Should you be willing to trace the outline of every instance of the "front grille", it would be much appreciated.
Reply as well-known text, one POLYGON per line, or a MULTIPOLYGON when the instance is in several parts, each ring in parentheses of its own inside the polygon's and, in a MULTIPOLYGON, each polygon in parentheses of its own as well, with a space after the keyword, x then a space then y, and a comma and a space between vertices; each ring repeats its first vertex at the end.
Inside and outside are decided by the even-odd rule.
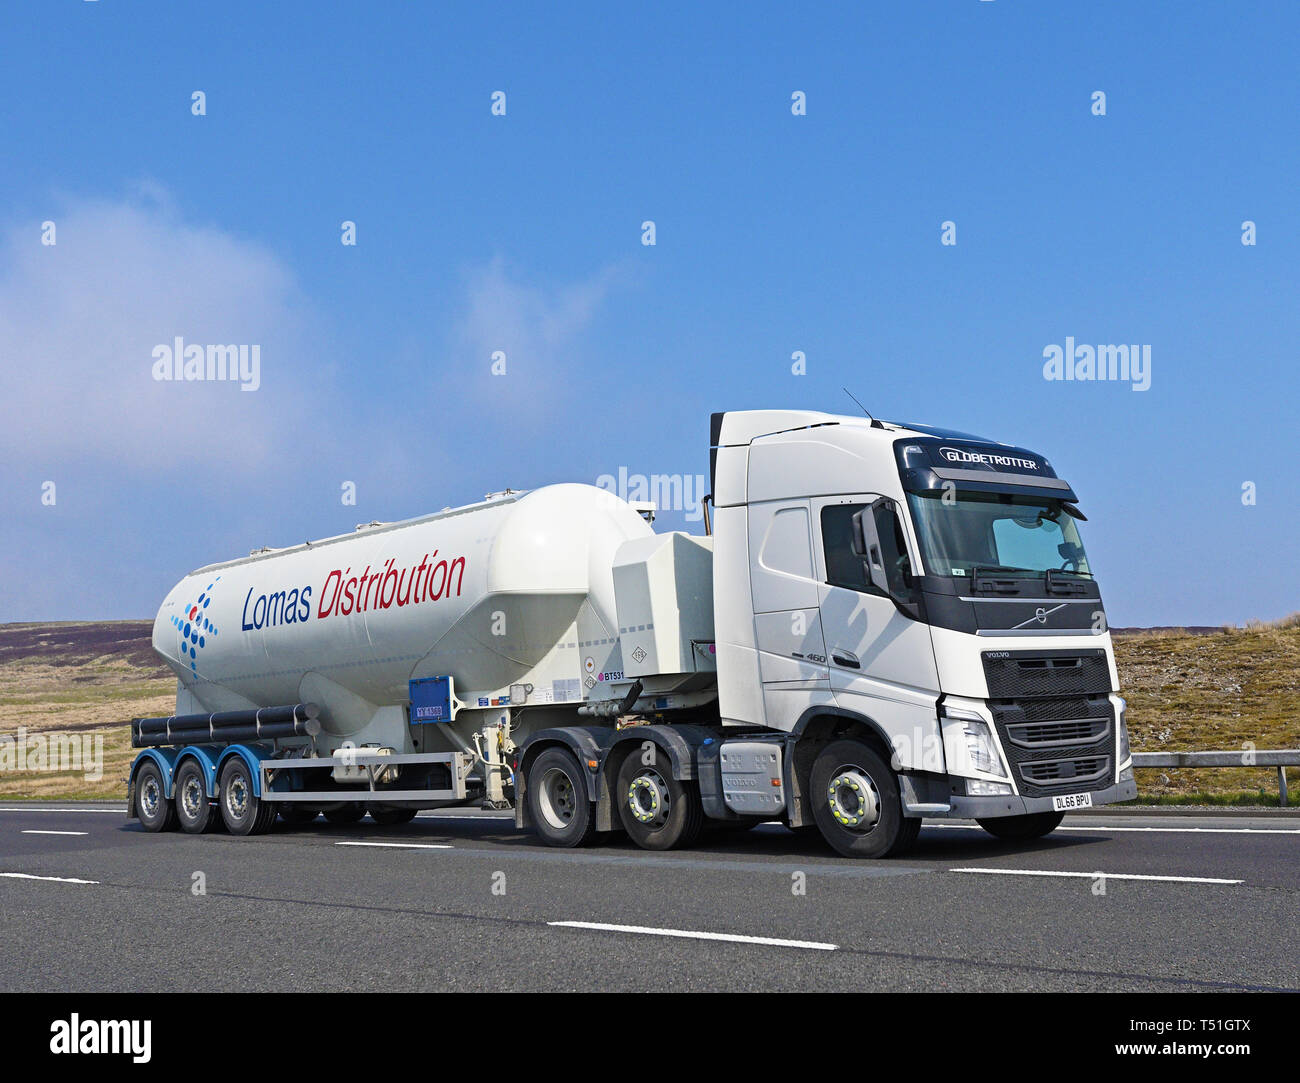
POLYGON ((1033 797, 1106 788, 1112 780, 1115 745, 1114 715, 1109 698, 1109 670, 1104 651, 985 652, 983 659, 993 718, 1021 795, 1033 797))
POLYGON ((1110 690, 1109 668, 1104 650, 1096 649, 1082 652, 1058 651, 1027 652, 1015 651, 996 651, 983 653, 983 663, 990 697, 1011 699, 1103 693, 1110 690))
POLYGON ((1109 723, 1105 718, 1095 719, 1083 719, 1057 722, 1009 724, 1006 728, 1010 742, 1021 747, 1030 748, 1076 743, 1083 744, 1096 742, 1105 737, 1109 731, 1109 723))
POLYGON ((1026 780, 1043 785, 1064 784, 1083 784, 1096 781, 1106 775, 1110 762, 1109 757, 1090 757, 1088 758, 1041 761, 1025 763, 1020 766, 1021 777, 1026 780))

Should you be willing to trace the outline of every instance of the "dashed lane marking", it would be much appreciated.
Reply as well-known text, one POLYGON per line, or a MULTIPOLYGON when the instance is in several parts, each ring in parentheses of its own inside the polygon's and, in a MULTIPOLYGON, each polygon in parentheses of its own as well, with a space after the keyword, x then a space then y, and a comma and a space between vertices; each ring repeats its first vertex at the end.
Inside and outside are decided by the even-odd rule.
POLYGON ((1243 880, 1203 877, 1108 873, 1101 871, 1091 872, 1071 871, 1006 869, 979 867, 967 867, 963 868, 950 868, 950 872, 957 873, 1041 877, 1083 878, 1092 879, 1102 877, 1108 880, 1120 880, 1230 885, 1243 884, 1243 880))
POLYGON ((827 951, 833 951, 839 949, 836 944, 734 934, 588 922, 578 921, 553 921, 546 923, 551 926, 633 934, 717 941, 827 951))
POLYGON ((12 879, 55 882, 85 885, 94 885, 100 883, 97 881, 76 878, 38 875, 18 872, 0 872, 0 877, 12 879))
POLYGON ((50 830, 24 829, 20 833, 30 835, 78 836, 86 836, 89 832, 81 831, 64 831, 50 830))

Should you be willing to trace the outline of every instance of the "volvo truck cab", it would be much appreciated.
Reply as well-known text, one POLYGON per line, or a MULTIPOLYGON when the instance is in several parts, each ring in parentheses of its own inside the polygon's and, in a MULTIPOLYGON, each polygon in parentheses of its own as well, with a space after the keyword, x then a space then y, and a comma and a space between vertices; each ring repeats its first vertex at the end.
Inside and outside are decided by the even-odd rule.
POLYGON ((876 856, 905 850, 925 817, 970 817, 998 836, 1027 839, 1051 832, 1067 811, 1137 796, 1105 609, 1077 526, 1084 518, 1071 487, 1041 454, 966 434, 814 412, 748 411, 713 415, 714 577, 719 706, 723 727, 753 726, 790 734, 785 749, 793 763, 792 824, 808 813, 841 853, 876 856))

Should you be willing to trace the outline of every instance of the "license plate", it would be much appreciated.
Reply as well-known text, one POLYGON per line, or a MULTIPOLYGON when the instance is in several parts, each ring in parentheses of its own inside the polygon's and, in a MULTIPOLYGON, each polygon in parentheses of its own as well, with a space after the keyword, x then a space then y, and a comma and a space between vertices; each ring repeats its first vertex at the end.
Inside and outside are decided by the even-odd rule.
POLYGON ((1052 798, 1054 811, 1067 811, 1084 808, 1092 807, 1092 795, 1088 793, 1055 796, 1052 798))

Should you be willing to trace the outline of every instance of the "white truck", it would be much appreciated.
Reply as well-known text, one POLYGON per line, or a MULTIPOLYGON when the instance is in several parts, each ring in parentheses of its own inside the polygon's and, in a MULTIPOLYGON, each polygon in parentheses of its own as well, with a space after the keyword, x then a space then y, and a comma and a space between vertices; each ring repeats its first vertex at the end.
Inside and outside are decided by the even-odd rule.
POLYGON ((617 830, 648 850, 690 845, 707 823, 742 828, 773 821, 819 832, 840 855, 875 858, 906 852, 925 818, 972 818, 997 837, 1028 840, 1053 831, 1067 811, 1137 796, 1105 612, 1078 533, 1076 495, 1040 454, 965 434, 816 412, 775 410, 713 414, 710 468, 713 512, 704 536, 653 531, 653 514, 597 487, 573 484, 491 494, 480 503, 211 565, 186 576, 166 597, 154 623, 153 646, 179 676, 175 716, 134 720, 128 812, 150 830, 266 832, 275 820, 404 823, 422 809, 469 802, 507 809, 550 845, 572 847, 617 830))

